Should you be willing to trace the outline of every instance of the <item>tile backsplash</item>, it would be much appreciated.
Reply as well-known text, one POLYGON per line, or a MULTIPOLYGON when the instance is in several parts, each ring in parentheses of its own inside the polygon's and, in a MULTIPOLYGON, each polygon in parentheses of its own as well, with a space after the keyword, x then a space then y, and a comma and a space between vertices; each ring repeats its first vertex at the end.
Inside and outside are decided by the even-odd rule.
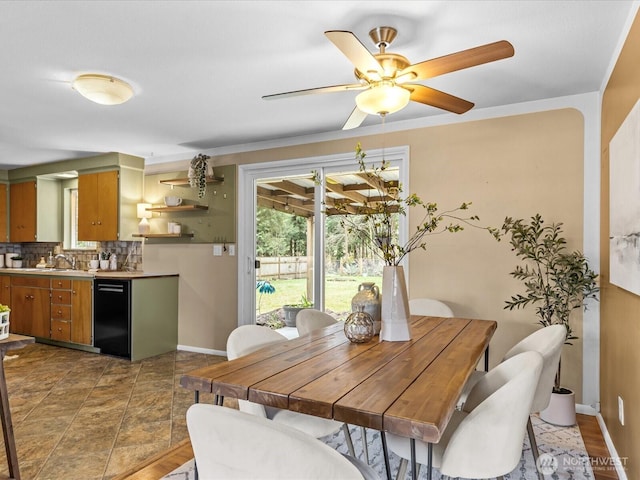
POLYGON ((61 244, 41 242, 35 243, 0 243, 0 254, 9 253, 20 253, 23 258, 23 267, 35 267, 43 256, 46 262, 51 251, 54 256, 58 253, 62 253, 68 258, 76 258, 76 268, 80 270, 87 270, 89 267, 89 261, 96 258, 99 253, 103 251, 108 251, 117 256, 118 270, 137 271, 142 271, 142 242, 137 241, 114 241, 110 242, 99 242, 97 250, 63 250, 61 244))

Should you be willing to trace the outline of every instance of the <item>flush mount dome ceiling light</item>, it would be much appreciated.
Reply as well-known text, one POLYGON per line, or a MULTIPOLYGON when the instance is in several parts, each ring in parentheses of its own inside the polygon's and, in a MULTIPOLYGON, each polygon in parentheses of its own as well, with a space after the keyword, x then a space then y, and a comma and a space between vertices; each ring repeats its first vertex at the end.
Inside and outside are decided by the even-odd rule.
POLYGON ((85 74, 77 77, 73 83, 73 89, 77 91, 86 98, 96 103, 104 105, 116 105, 121 104, 129 100, 133 95, 133 89, 129 84, 115 77, 106 75, 96 74, 85 74))

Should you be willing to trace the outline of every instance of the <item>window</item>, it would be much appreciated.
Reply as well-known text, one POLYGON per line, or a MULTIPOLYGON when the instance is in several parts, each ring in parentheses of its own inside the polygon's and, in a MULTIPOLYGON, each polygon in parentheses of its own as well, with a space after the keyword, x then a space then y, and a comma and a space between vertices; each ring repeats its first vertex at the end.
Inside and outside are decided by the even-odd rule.
POLYGON ((87 249, 96 250, 98 246, 97 242, 91 241, 79 241, 77 229, 78 225, 78 188, 71 188, 69 191, 69 210, 70 214, 68 218, 72 221, 68 222, 69 230, 67 230, 67 222, 65 222, 65 230, 69 231, 70 247, 72 249, 87 249))

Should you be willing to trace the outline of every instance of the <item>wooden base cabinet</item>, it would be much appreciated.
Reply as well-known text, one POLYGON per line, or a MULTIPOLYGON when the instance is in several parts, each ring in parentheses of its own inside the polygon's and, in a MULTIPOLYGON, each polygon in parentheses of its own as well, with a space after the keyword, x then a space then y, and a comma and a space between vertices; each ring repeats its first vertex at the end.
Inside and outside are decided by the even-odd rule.
POLYGON ((92 345, 92 281, 64 278, 53 278, 51 282, 51 329, 50 338, 54 340, 88 345, 92 345))
POLYGON ((46 338, 50 337, 51 304, 50 301, 50 278, 22 277, 11 277, 11 302, 10 331, 14 333, 37 337, 46 338))
POLYGON ((72 282, 71 299, 71 316, 72 318, 70 336, 70 341, 74 343, 89 345, 93 345, 92 336, 92 300, 93 296, 92 289, 93 284, 92 280, 78 280, 74 279, 72 282))

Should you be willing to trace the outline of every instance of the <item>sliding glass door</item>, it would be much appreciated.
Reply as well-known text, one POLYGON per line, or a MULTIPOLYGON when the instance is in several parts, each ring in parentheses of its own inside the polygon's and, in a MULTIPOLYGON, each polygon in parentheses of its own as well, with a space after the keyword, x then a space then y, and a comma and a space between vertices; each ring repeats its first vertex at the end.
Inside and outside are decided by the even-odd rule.
MULTIPOLYGON (((273 162, 239 167, 239 209, 238 236, 239 286, 238 325, 256 323, 274 325, 290 324, 296 308, 309 306, 329 312, 338 318, 345 318, 351 311, 351 299, 358 291, 359 285, 364 282, 374 282, 381 288, 382 261, 366 245, 348 233, 349 222, 358 222, 358 207, 366 200, 370 201, 378 192, 360 173, 353 153, 342 155, 273 162)), ((384 158, 391 163, 385 175, 389 180, 405 184, 408 168, 408 149, 401 147, 384 151, 384 158)), ((366 158, 370 162, 381 162, 383 151, 369 151, 366 158)), ((398 233, 402 238, 407 231, 403 216, 398 223, 398 233)))

